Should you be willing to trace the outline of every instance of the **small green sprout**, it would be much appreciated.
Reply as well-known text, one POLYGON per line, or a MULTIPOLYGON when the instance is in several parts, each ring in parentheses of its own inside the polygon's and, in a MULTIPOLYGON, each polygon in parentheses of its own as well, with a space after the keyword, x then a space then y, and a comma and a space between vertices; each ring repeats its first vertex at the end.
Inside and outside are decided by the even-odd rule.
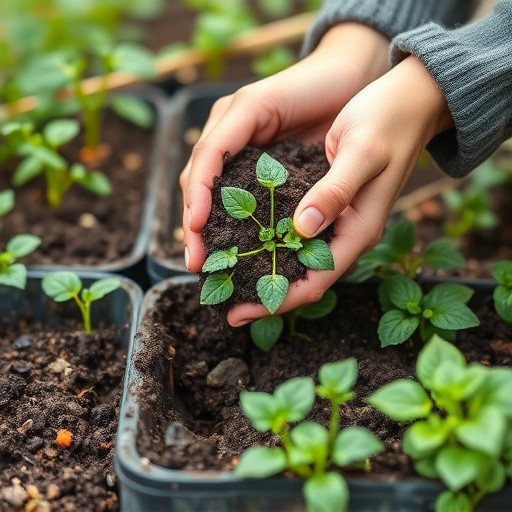
POLYGON ((297 330, 297 322, 300 318, 307 320, 315 320, 326 316, 334 309, 337 299, 336 293, 332 290, 327 290, 319 301, 315 303, 305 305, 288 312, 281 315, 273 315, 262 318, 251 323, 250 328, 250 332, 251 338, 255 345, 263 351, 267 352, 273 347, 280 337, 284 329, 285 323, 288 323, 288 335, 291 337, 297 337, 309 342, 312 339, 306 334, 297 330))
POLYGON ((401 275, 397 275, 383 281, 380 290, 381 304, 385 312, 379 321, 378 332, 382 347, 400 344, 408 340, 418 328, 420 337, 425 342, 434 334, 438 334, 451 341, 455 340, 456 330, 479 326, 479 320, 466 304, 474 293, 472 289, 464 285, 453 283, 443 283, 435 285, 428 293, 424 294, 422 289, 418 283, 412 279, 401 275))
POLYGON ((48 204, 53 208, 58 208, 66 191, 75 183, 99 195, 109 195, 112 191, 111 186, 106 176, 100 172, 87 170, 84 165, 77 163, 70 166, 58 152, 59 148, 74 138, 79 133, 79 125, 77 121, 68 119, 57 119, 49 122, 40 133, 36 131, 32 123, 13 121, 2 126, 0 132, 6 139, 6 143, 12 146, 15 154, 22 159, 14 173, 12 180, 14 185, 21 186, 42 173, 45 178, 47 190, 46 195, 48 204))
POLYGON ((42 283, 43 291, 56 302, 64 302, 73 299, 80 310, 83 320, 85 333, 92 333, 91 322, 91 304, 117 289, 121 286, 121 281, 116 278, 104 278, 96 281, 88 288, 83 288, 81 280, 75 272, 67 271, 57 271, 44 276, 42 283))
POLYGON ((41 243, 41 239, 36 236, 28 234, 24 234, 15 236, 8 241, 4 252, 0 252, 0 284, 15 287, 21 289, 25 289, 26 284, 27 272, 25 265, 16 261, 19 259, 26 256, 34 251, 41 243))
POLYGON ((343 512, 347 510, 349 495, 347 483, 340 473, 331 469, 334 465, 343 468, 366 462, 369 457, 384 450, 382 443, 367 429, 354 426, 340 430, 340 406, 353 398, 354 394, 352 390, 358 375, 357 363, 353 357, 342 361, 324 364, 318 372, 319 385, 315 386, 314 381, 308 377, 295 377, 278 386, 273 394, 243 391, 240 395, 241 408, 258 431, 269 431, 280 438, 282 446, 272 447, 252 446, 242 454, 234 472, 236 476, 244 478, 265 478, 289 469, 305 479, 303 493, 308 511, 343 512), (315 401, 315 395, 329 401, 331 408, 331 416, 328 428, 314 422, 305 420, 315 401), (292 422, 299 424, 291 428, 292 422))
POLYGON ((438 239, 428 244, 421 253, 414 252, 417 236, 414 224, 408 219, 402 219, 391 226, 386 231, 381 242, 372 249, 361 256, 358 261, 358 267, 349 279, 356 282, 362 282, 374 276, 384 279, 390 275, 400 274, 414 278, 423 265, 427 265, 434 269, 450 269, 461 268, 465 266, 465 261, 462 255, 449 240, 438 239))
POLYGON ((419 354, 416 366, 416 372, 419 382, 402 378, 380 388, 367 399, 369 403, 394 420, 412 422, 404 434, 403 448, 414 460, 415 468, 420 474, 429 478, 439 478, 448 489, 439 495, 436 502, 436 512, 475 512, 479 502, 486 494, 498 491, 512 475, 512 368, 488 367, 476 362, 467 364, 463 355, 455 346, 435 335, 424 347, 419 354))
POLYGON ((0 192, 0 230, 2 226, 2 222, 1 217, 3 217, 13 210, 15 202, 15 198, 14 193, 11 189, 7 189, 0 192))
POLYGON ((497 284, 493 292, 494 306, 497 313, 505 322, 512 322, 512 261, 500 261, 494 263, 492 266, 492 275, 497 284))
POLYGON ((283 185, 287 180, 289 174, 283 165, 266 153, 263 153, 257 161, 256 176, 259 183, 270 190, 270 226, 265 226, 253 215, 257 205, 255 196, 244 189, 233 187, 221 187, 221 195, 223 204, 230 217, 241 220, 251 218, 259 227, 259 246, 245 253, 239 253, 237 246, 216 251, 209 255, 202 267, 202 271, 211 273, 204 281, 201 292, 200 303, 206 305, 211 305, 223 302, 231 296, 234 290, 232 279, 234 271, 230 273, 219 272, 235 266, 239 259, 249 257, 267 250, 272 256, 272 274, 260 277, 256 285, 257 293, 263 305, 273 314, 282 303, 288 291, 289 283, 286 277, 276 273, 277 249, 284 248, 296 252, 297 258, 304 266, 316 270, 334 270, 334 265, 332 253, 327 243, 319 239, 301 239, 294 230, 292 219, 288 217, 276 222, 274 198, 275 188, 283 185))

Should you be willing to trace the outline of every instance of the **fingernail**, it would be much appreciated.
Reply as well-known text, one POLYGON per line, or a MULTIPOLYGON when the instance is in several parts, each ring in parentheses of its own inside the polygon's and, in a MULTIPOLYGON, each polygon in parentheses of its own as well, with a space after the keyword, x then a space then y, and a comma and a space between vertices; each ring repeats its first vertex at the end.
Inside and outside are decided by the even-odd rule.
POLYGON ((314 236, 323 224, 325 220, 325 218, 321 211, 320 211, 315 207, 308 207, 300 214, 295 224, 295 228, 298 232, 304 236, 309 237, 314 236))
POLYGON ((185 246, 184 251, 184 255, 185 265, 187 268, 188 270, 189 266, 189 252, 188 247, 185 246))

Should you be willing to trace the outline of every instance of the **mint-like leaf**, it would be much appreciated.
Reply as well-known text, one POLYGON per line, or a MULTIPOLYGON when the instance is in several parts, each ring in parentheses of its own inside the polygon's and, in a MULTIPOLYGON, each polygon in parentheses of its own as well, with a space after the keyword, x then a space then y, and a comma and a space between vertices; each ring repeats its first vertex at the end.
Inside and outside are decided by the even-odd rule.
POLYGON ((231 275, 221 273, 219 274, 212 274, 207 277, 202 287, 200 297, 200 303, 204 305, 212 305, 221 303, 227 300, 232 294, 234 290, 231 275))
POLYGON ((263 186, 269 188, 277 187, 282 185, 287 181, 288 173, 286 169, 283 165, 268 154, 264 152, 258 159, 256 167, 256 175, 259 183, 263 186))
POLYGON ((303 239, 302 241, 303 247, 297 251, 297 256, 299 260, 304 266, 317 270, 334 270, 334 263, 332 253, 327 243, 320 239, 303 239))
POLYGON ((270 313, 274 313, 281 305, 287 293, 289 285, 288 279, 281 275, 267 275, 260 277, 256 285, 257 293, 263 305, 268 309, 270 313))
POLYGON ((254 213, 257 204, 254 195, 248 191, 235 187, 221 187, 221 197, 223 205, 230 216, 236 219, 246 219, 254 213))

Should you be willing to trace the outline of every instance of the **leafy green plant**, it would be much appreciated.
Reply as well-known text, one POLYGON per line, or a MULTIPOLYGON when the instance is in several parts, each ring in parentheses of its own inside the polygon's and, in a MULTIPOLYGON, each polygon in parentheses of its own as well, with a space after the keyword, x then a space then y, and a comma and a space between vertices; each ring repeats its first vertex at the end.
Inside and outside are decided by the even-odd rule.
POLYGON ((512 475, 512 368, 488 367, 476 362, 467 364, 463 354, 454 346, 436 335, 424 347, 418 356, 416 371, 419 382, 405 379, 398 380, 386 385, 375 392, 367 399, 369 403, 394 420, 412 422, 404 434, 403 449, 413 458, 416 471, 427 478, 438 478, 449 488, 436 499, 436 512, 473 512, 484 495, 499 490, 512 475))
POLYGON ((76 303, 81 313, 83 320, 85 332, 89 333, 92 332, 91 323, 91 306, 93 302, 102 298, 117 289, 121 286, 121 281, 116 278, 106 278, 100 279, 91 284, 90 288, 83 288, 82 281, 76 273, 69 271, 57 271, 44 276, 42 283, 43 292, 57 302, 64 302, 73 299, 76 303))
POLYGON ((201 304, 209 305, 221 303, 229 298, 235 289, 232 280, 234 270, 229 274, 221 271, 235 267, 239 259, 249 257, 267 250, 272 257, 272 274, 260 277, 256 285, 257 294, 264 306, 272 313, 278 309, 287 294, 289 283, 286 277, 276 273, 277 250, 282 248, 294 251, 299 261, 306 267, 317 270, 333 270, 334 266, 332 254, 327 243, 319 239, 301 239, 295 231, 290 216, 275 222, 275 188, 283 185, 287 180, 289 174, 283 165, 266 153, 262 153, 257 162, 256 171, 256 178, 261 185, 269 190, 270 198, 270 225, 265 226, 254 215, 257 204, 255 196, 244 189, 233 187, 221 187, 221 195, 223 204, 228 214, 235 219, 244 220, 249 218, 259 226, 259 246, 240 254, 236 246, 216 251, 209 255, 201 270, 210 273, 203 283, 200 300, 201 304))
POLYGON ((354 397, 352 389, 358 376, 357 363, 353 357, 347 360, 324 364, 318 372, 319 385, 315 386, 314 381, 308 377, 295 377, 279 385, 273 394, 243 391, 240 396, 241 407, 257 431, 270 432, 279 437, 283 446, 273 447, 252 446, 243 453, 235 470, 235 476, 246 478, 265 478, 289 469, 305 479, 303 493, 309 512, 341 512, 346 510, 349 498, 348 486, 340 473, 333 470, 333 466, 344 468, 366 461, 371 456, 384 450, 382 443, 367 429, 353 426, 340 430, 340 406, 354 397), (328 428, 314 422, 305 420, 315 401, 315 395, 330 402, 331 414, 328 428), (292 428, 292 423, 300 423, 292 428))
POLYGON ((1 218, 6 215, 13 210, 15 202, 14 192, 10 189, 7 189, 0 192, 0 228, 2 227, 2 223, 1 218))
POLYGON ((505 322, 512 322, 512 261, 500 261, 494 263, 492 266, 492 275, 497 284, 493 293, 494 306, 497 313, 505 322))
POLYGON ((450 218, 445 223, 443 227, 446 234, 453 238, 460 238, 477 229, 491 229, 497 226, 499 221, 497 216, 491 209, 492 204, 489 190, 476 186, 471 185, 461 190, 452 190, 444 192, 442 197, 451 214, 450 218))
POLYGON ((262 318, 255 321, 250 324, 250 333, 252 341, 262 350, 267 352, 272 348, 282 335, 285 325, 288 327, 287 332, 288 336, 302 339, 306 341, 311 341, 311 337, 297 329, 297 324, 299 319, 310 320, 315 320, 326 316, 334 309, 337 299, 336 293, 329 289, 324 294, 320 300, 314 303, 305 305, 288 312, 281 315, 273 315, 262 318))
POLYGON ((26 234, 18 235, 12 238, 7 242, 5 251, 0 253, 0 284, 17 288, 24 289, 26 285, 27 271, 25 265, 17 261, 34 251, 41 244, 41 239, 37 236, 26 234))
POLYGON ((467 286, 455 283, 441 283, 434 286, 426 295, 419 284, 412 279, 401 275, 397 275, 389 278, 382 283, 381 294, 381 304, 385 312, 379 321, 378 332, 382 347, 400 344, 409 339, 418 329, 421 340, 426 341, 434 334, 438 334, 451 341, 455 339, 456 331, 462 329, 478 326, 480 321, 466 304, 473 294, 473 290, 467 286))
POLYGON ((89 171, 82 163, 69 164, 58 152, 60 147, 74 138, 80 129, 77 120, 63 119, 56 119, 48 123, 41 132, 36 132, 33 123, 15 121, 7 123, 0 128, 0 133, 6 138, 5 143, 11 147, 13 152, 21 161, 13 174, 12 181, 15 186, 21 186, 39 175, 44 175, 47 189, 46 194, 48 204, 53 208, 58 208, 66 191, 75 183, 99 195, 109 195, 112 191, 111 186, 106 176, 98 171, 89 171))
POLYGON ((402 219, 388 228, 384 234, 381 241, 372 249, 361 256, 358 261, 358 267, 349 279, 356 282, 362 282, 374 276, 384 279, 390 275, 400 274, 410 277, 415 277, 422 266, 426 265, 434 269, 450 269, 461 268, 465 266, 465 261, 462 255, 449 240, 438 239, 431 242, 420 252, 415 251, 417 240, 417 234, 414 224, 408 219, 402 219))

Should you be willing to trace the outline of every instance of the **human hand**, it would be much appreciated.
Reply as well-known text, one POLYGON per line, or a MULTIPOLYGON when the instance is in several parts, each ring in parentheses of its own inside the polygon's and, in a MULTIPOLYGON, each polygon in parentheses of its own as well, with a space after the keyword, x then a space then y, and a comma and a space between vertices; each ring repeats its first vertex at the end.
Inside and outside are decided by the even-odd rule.
MULTIPOLYGON (((339 114, 326 137, 326 156, 332 167, 323 179, 316 183, 300 202, 294 214, 294 227, 302 237, 312 237, 327 227, 331 222, 335 222, 334 236, 331 243, 335 266, 335 271, 308 272, 308 279, 291 284, 286 299, 276 313, 281 313, 319 299, 330 285, 366 250, 373 246, 380 238, 389 209, 399 194, 411 172, 423 147, 437 134, 453 126, 453 121, 440 88, 417 57, 410 56, 385 75, 369 85, 352 99, 339 114)), ((262 305, 244 304, 229 311, 228 320, 231 325, 239 326, 269 314, 262 305)))
POLYGON ((215 103, 190 159, 180 177, 184 198, 183 221, 186 265, 191 272, 199 272, 206 257, 200 234, 208 218, 211 207, 211 192, 214 177, 221 174, 225 152, 235 154, 248 145, 259 146, 285 138, 296 138, 306 142, 317 142, 323 139, 341 108, 361 89, 388 69, 388 53, 389 41, 381 34, 367 26, 356 23, 343 23, 331 29, 323 38, 316 50, 305 59, 281 73, 242 88, 234 94, 223 98, 215 103))

